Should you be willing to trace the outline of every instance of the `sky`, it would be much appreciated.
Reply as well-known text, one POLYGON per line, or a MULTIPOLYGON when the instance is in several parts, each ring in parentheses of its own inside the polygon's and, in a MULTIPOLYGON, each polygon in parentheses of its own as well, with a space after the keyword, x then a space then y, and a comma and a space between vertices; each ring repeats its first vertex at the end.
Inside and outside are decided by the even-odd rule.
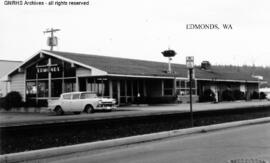
MULTIPOLYGON (((82 6, 32 5, 6 5, 4 0, 0 2, 0 59, 11 60, 19 60, 23 61, 30 57, 40 50, 49 48, 46 44, 46 40, 49 35, 42 32, 49 28, 56 28, 62 30, 55 34, 59 39, 59 44, 54 50, 119 57, 167 62, 167 59, 162 56, 161 52, 169 48, 176 51, 177 55, 173 59, 173 63, 185 64, 187 56, 194 56, 195 60, 195 64, 199 65, 204 60, 210 61, 211 64, 270 66, 270 0, 195 0, 89 0, 89 5, 82 6), (187 24, 217 24, 220 29, 187 29, 187 24), (231 24, 232 29, 223 29, 222 24, 231 24)), ((41 2, 49 2, 49 0, 35 0, 41 2)))

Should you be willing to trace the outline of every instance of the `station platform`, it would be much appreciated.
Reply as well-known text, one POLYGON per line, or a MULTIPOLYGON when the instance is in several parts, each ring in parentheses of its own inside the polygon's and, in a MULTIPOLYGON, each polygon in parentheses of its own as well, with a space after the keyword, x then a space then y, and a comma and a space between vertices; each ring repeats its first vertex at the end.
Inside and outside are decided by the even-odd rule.
MULTIPOLYGON (((33 113, 11 112, 0 112, 0 127, 6 127, 34 125, 52 124, 57 123, 74 122, 98 120, 134 117, 145 116, 169 114, 182 113, 190 112, 190 104, 163 104, 161 105, 137 105, 118 107, 116 111, 110 112, 98 112, 91 114, 81 113, 83 114, 76 115, 69 113, 62 116, 57 116, 53 113, 49 113, 45 111, 38 113, 33 113)), ((258 100, 254 101, 240 101, 232 102, 210 103, 193 103, 193 112, 203 111, 207 111, 222 110, 248 108, 268 107, 268 105, 270 110, 270 101, 262 100, 258 100)))

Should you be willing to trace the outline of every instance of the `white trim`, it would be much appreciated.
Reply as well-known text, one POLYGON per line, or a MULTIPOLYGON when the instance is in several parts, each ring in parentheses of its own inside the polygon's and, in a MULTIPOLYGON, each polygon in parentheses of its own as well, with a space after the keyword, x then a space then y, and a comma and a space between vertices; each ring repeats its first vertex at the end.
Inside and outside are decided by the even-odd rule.
POLYGON ((238 82, 247 83, 245 82, 252 83, 258 83, 258 81, 254 81, 244 80, 237 80, 223 79, 211 79, 199 78, 195 78, 198 80, 214 81, 218 81, 233 82, 238 82))
POLYGON ((74 63, 83 67, 90 69, 95 69, 103 72, 104 74, 101 75, 107 75, 108 73, 104 71, 93 67, 82 63, 76 61, 71 59, 66 58, 50 52, 45 51, 41 51, 41 52, 52 56, 59 59, 69 62, 74 64, 74 63))
POLYGON ((129 75, 115 74, 107 74, 107 76, 111 76, 122 77, 127 77, 142 78, 160 78, 165 79, 163 78, 171 79, 175 79, 175 77, 171 77, 161 76, 148 76, 134 75, 129 75))
POLYGON ((95 69, 100 71, 105 74, 101 74, 103 75, 107 75, 108 73, 102 70, 95 68, 91 66, 86 65, 82 63, 75 61, 74 60, 63 57, 56 54, 53 54, 53 53, 41 50, 40 51, 36 53, 30 57, 25 61, 13 70, 6 74, 8 75, 8 76, 16 70, 21 67, 26 63, 36 56, 42 53, 49 55, 62 60, 69 62, 74 64, 74 63, 83 67, 90 69, 95 69))
MULTIPOLYGON (((190 80, 186 77, 177 77, 174 79, 179 80, 190 80)), ((193 79, 196 80, 196 78, 193 79)))
POLYGON ((8 76, 19 68, 27 62, 37 55, 39 55, 41 52, 41 50, 39 51, 33 55, 23 62, 18 66, 8 73, 6 75, 8 76))

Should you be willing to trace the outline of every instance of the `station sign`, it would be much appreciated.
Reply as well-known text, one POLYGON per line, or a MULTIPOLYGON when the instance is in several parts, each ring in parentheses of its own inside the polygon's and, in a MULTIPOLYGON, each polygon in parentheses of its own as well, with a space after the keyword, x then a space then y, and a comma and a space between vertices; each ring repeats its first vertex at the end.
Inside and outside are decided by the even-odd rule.
POLYGON ((187 56, 186 59, 186 65, 188 69, 193 69, 194 67, 194 56, 187 56))
POLYGON ((37 67, 37 73, 53 72, 60 72, 61 68, 60 70, 60 66, 56 65, 54 66, 49 66, 43 67, 45 66, 41 67, 37 67))

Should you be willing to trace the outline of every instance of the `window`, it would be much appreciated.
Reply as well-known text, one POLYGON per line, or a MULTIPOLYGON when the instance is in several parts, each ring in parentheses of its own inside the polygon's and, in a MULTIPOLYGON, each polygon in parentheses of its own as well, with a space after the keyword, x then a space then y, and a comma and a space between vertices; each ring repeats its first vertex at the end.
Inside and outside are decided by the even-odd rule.
POLYGON ((48 81, 47 80, 45 81, 39 81, 38 84, 38 88, 37 86, 38 90, 37 93, 38 91, 38 97, 48 97, 48 81))
MULTIPOLYGON (((176 83, 176 91, 177 95, 189 95, 190 87, 189 89, 190 83, 188 80, 177 80, 176 83)), ((196 82, 194 79, 191 84, 192 86, 192 95, 196 95, 197 94, 196 91, 197 90, 196 86, 196 82)))
POLYGON ((63 100, 64 99, 68 100, 71 99, 71 94, 64 94, 63 96, 63 100))
POLYGON ((27 82, 26 85, 26 93, 27 97, 36 97, 37 91, 37 89, 36 82, 27 82))
POLYGON ((176 82, 176 87, 180 87, 180 81, 178 79, 176 82))
POLYGON ((67 92, 71 92, 75 91, 76 84, 76 80, 74 79, 65 79, 64 82, 64 91, 67 92))
POLYGON ((47 67, 48 63, 48 58, 46 58, 38 62, 37 66, 36 67, 39 80, 40 79, 48 78, 48 65, 47 67))
POLYGON ((131 93, 132 88, 132 85, 130 80, 127 80, 127 96, 131 96, 132 91, 131 93))
POLYGON ((26 69, 26 79, 36 79, 37 70, 36 69, 35 65, 26 69))
POLYGON ((175 80, 164 80, 164 94, 165 96, 169 96, 173 95, 173 81, 175 80))
POLYGON ((46 58, 44 59, 40 61, 39 60, 38 66, 44 66, 48 65, 48 58, 46 58))
POLYGON ((109 84, 107 80, 108 79, 103 79, 99 78, 95 79, 96 78, 89 78, 88 81, 86 88, 87 92, 88 91, 94 92, 98 94, 98 96, 109 96, 109 84))
POLYGON ((185 88, 186 86, 186 81, 182 80, 181 81, 181 85, 180 86, 181 88, 185 88))
POLYGON ((81 95, 81 99, 83 99, 96 98, 97 96, 97 95, 93 93, 82 93, 81 95))
POLYGON ((72 99, 80 99, 80 94, 79 93, 77 94, 73 94, 72 99))
POLYGON ((126 92, 126 90, 125 87, 126 89, 125 81, 126 80, 120 80, 120 96, 125 96, 126 92))
POLYGON ((105 80, 103 81, 104 85, 103 92, 103 96, 109 96, 109 84, 108 80, 105 80))
POLYGON ((75 77, 76 75, 76 68, 75 67, 71 67, 73 66, 69 63, 65 62, 64 65, 64 76, 67 77, 75 77))
POLYGON ((54 97, 59 97, 62 92, 62 80, 61 79, 59 80, 51 80, 51 96, 54 97))

